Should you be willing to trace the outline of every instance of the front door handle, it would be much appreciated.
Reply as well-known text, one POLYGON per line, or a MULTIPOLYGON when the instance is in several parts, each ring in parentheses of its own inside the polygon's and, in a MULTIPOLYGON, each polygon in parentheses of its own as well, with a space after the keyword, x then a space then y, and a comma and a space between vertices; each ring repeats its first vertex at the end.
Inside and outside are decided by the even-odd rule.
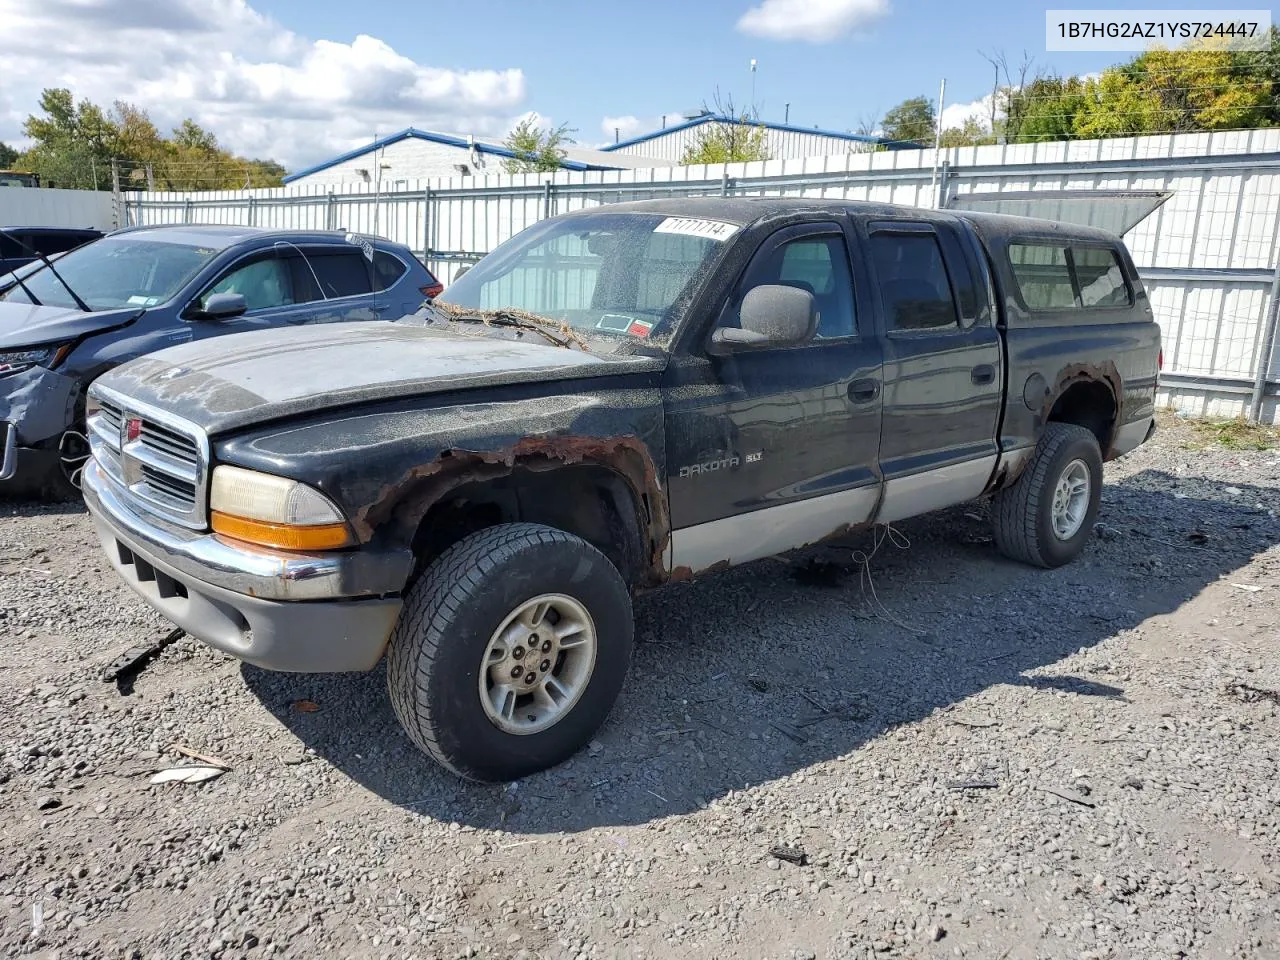
POLYGON ((849 399, 855 403, 865 403, 873 401, 880 395, 880 382, 876 379, 857 379, 849 384, 848 391, 849 399))
POLYGON ((993 365, 983 364, 973 368, 971 372, 971 380, 974 385, 985 385, 993 383, 995 379, 995 369, 993 365))

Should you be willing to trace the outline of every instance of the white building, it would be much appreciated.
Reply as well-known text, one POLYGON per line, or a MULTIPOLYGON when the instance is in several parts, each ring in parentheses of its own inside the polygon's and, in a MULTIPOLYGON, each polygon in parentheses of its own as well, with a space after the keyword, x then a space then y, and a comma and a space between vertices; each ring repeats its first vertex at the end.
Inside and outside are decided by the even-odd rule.
MULTIPOLYGON (((285 177, 283 182, 290 185, 310 185, 369 184, 379 180, 384 189, 393 189, 398 181, 504 173, 503 161, 517 156, 500 141, 471 136, 447 134, 408 128, 337 157, 285 177)), ((652 157, 618 154, 569 146, 564 149, 563 169, 575 171, 644 168, 675 165, 676 161, 663 161, 652 157)))
POLYGON ((704 125, 761 127, 765 132, 765 146, 769 159, 775 160, 869 152, 884 147, 891 149, 919 149, 916 144, 891 143, 879 137, 762 121, 747 123, 739 119, 707 112, 684 120, 671 126, 601 148, 602 153, 617 158, 626 157, 647 158, 649 167, 680 162, 688 148, 695 145, 704 125))
MULTIPOLYGON (((337 157, 285 177, 285 184, 318 186, 380 183, 384 189, 394 190, 396 183, 423 179, 504 173, 503 161, 516 157, 500 140, 406 128, 337 157)), ((695 144, 704 124, 747 125, 730 117, 707 113, 650 133, 598 149, 567 146, 561 168, 573 171, 635 169, 677 166, 688 148, 695 144)), ((769 159, 785 159, 867 152, 882 147, 916 149, 915 144, 891 144, 873 136, 814 129, 761 121, 748 126, 764 128, 769 159)))

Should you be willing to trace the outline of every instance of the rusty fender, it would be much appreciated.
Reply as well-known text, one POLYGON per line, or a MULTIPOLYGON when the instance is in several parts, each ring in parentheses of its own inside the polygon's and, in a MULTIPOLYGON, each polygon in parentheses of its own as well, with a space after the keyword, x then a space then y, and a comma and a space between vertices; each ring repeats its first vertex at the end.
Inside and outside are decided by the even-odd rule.
POLYGON ((367 541, 376 529, 389 521, 410 532, 417 529, 430 509, 452 491, 468 483, 481 482, 509 475, 517 468, 537 472, 559 469, 578 464, 602 466, 620 476, 632 490, 647 552, 647 568, 642 586, 656 585, 666 579, 664 559, 669 537, 666 500, 653 459, 639 437, 631 435, 609 438, 562 436, 525 437, 512 446, 482 451, 453 448, 445 449, 431 462, 415 468, 395 483, 385 486, 374 503, 360 511, 352 520, 359 538, 367 541))
POLYGON ((1053 389, 1046 398, 1040 413, 1039 425, 1042 429, 1049 419, 1054 404, 1073 384, 1085 382, 1097 382, 1105 384, 1111 390, 1116 412, 1110 436, 1103 450, 1103 461, 1115 459, 1114 444, 1123 414, 1124 395, 1123 380, 1118 369, 1113 361, 1107 360, 1096 363, 1081 363, 1069 365, 1061 371, 1053 389))
MULTIPOLYGON (((1037 414, 1037 428, 1042 432, 1048 422, 1054 406, 1068 388, 1078 383, 1103 383, 1110 389, 1116 408, 1116 417, 1112 426, 1111 435, 1103 452, 1103 461, 1115 459, 1114 445, 1123 412, 1123 380, 1114 362, 1108 360, 1097 363, 1080 363, 1067 366, 1059 374, 1052 389, 1046 390, 1044 400, 1037 414)), ((1034 448, 1027 448, 1024 455, 1013 459, 1002 456, 995 475, 984 490, 983 496, 1015 484, 1031 461, 1034 448)))

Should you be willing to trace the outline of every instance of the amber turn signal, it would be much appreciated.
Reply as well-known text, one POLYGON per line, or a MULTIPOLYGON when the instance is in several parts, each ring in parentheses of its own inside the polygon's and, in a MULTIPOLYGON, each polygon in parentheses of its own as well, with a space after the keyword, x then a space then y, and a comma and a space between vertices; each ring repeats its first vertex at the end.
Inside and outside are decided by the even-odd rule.
POLYGON ((221 536, 260 545, 294 551, 318 551, 338 549, 354 545, 355 540, 348 525, 343 522, 298 526, 274 523, 241 517, 213 511, 211 521, 212 530, 221 536))

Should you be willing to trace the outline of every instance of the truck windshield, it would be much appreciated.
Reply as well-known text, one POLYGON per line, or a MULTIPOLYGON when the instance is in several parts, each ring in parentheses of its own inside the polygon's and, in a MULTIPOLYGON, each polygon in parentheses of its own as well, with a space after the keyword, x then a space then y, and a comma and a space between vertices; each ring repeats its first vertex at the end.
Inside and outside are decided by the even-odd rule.
POLYGON ((622 337, 660 338, 669 335, 697 285, 718 260, 738 226, 717 221, 633 213, 601 213, 547 221, 522 232, 493 251, 447 289, 438 300, 457 307, 484 310, 518 310, 566 323, 580 332, 622 337))
MULTIPOLYGON (((171 300, 187 281, 218 253, 215 249, 166 242, 132 239, 127 236, 100 239, 56 259, 55 266, 58 272, 92 310, 104 310, 127 306, 154 306, 171 300)), ((75 300, 55 275, 46 267, 24 277, 25 286, 42 305, 75 308, 75 300)), ((29 302, 29 296, 21 286, 15 286, 1 296, 16 302, 29 302)))

